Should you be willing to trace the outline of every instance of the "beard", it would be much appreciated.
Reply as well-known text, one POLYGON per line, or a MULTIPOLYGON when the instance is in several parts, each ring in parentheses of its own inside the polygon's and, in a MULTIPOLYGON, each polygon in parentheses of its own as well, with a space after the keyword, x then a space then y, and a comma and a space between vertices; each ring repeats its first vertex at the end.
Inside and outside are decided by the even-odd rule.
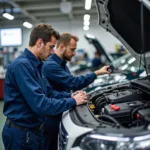
POLYGON ((67 61, 71 61, 71 60, 73 56, 68 56, 66 48, 65 51, 63 53, 63 59, 67 61))
POLYGON ((73 56, 67 56, 65 55, 63 56, 64 60, 69 61, 71 61, 72 57, 73 56))

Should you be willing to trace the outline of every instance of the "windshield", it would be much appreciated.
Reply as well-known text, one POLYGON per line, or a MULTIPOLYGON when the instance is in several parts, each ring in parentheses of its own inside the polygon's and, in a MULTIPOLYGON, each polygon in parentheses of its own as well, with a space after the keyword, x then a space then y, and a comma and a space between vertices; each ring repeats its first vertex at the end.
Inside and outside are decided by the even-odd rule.
MULTIPOLYGON (((134 72, 138 72, 139 70, 139 64, 137 60, 133 57, 131 57, 127 58, 125 61, 125 59, 120 61, 122 62, 120 63, 121 65, 119 66, 119 70, 123 70, 121 71, 125 70, 131 72, 129 71, 134 72)), ((141 66, 140 65, 140 70, 144 70, 145 69, 141 66)))

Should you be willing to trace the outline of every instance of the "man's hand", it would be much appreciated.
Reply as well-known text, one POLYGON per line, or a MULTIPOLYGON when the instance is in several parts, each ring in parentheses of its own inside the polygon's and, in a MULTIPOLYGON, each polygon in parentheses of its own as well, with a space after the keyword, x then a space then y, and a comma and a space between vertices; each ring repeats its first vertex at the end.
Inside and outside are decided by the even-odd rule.
POLYGON ((75 96, 76 94, 81 93, 86 95, 86 92, 81 90, 79 90, 71 94, 71 97, 75 96))
POLYGON ((109 66, 105 66, 100 69, 95 71, 94 73, 98 76, 98 75, 109 74, 110 76, 110 72, 108 70, 109 66))
POLYGON ((74 93, 73 92, 72 96, 75 100, 76 101, 76 105, 80 105, 86 103, 87 103, 87 98, 88 100, 86 92, 82 91, 78 91, 74 93), (73 94, 74 94, 74 95, 73 96, 73 94))

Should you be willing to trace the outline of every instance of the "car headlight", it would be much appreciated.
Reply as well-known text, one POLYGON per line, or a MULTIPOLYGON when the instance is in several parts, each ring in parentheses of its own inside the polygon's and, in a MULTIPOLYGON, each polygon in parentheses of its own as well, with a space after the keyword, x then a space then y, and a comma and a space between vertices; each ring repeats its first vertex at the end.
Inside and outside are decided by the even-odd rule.
POLYGON ((144 150, 149 150, 150 148, 150 135, 143 136, 131 138, 127 137, 119 137, 104 135, 95 134, 92 134, 85 136, 82 140, 80 144, 81 149, 84 150, 144 150))

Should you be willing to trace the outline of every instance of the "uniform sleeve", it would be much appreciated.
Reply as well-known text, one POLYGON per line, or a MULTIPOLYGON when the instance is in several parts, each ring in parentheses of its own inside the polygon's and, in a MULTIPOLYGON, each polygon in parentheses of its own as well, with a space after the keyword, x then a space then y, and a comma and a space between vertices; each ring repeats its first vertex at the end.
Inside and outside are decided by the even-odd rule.
POLYGON ((71 94, 64 91, 59 92, 54 90, 51 90, 53 91, 49 93, 49 97, 62 98, 67 98, 71 97, 71 94))
POLYGON ((47 88, 47 95, 48 97, 61 98, 70 98, 71 97, 71 93, 70 93, 63 91, 59 92, 59 91, 54 90, 48 81, 47 78, 44 78, 45 83, 47 88))
POLYGON ((76 76, 76 77, 67 72, 62 69, 61 68, 58 64, 54 63, 50 63, 46 62, 47 63, 44 63, 42 70, 44 74, 47 78, 48 80, 54 82, 54 80, 56 84, 62 84, 65 88, 69 88, 74 91, 83 89, 84 88, 93 82, 96 78, 96 74, 94 73, 92 73, 80 76, 76 76))
POLYGON ((16 81, 15 81, 18 86, 20 91, 24 98, 26 102, 32 110, 36 113, 40 115, 56 115, 61 113, 71 108, 77 104, 73 98, 60 98, 58 99, 51 97, 50 98, 46 97, 42 90, 40 85, 36 78, 35 77, 35 72, 27 65, 23 63, 19 63, 15 68, 15 70, 13 73, 14 77, 16 81))
MULTIPOLYGON (((70 93, 63 91, 60 92, 53 89, 52 88, 49 84, 48 89, 48 97, 62 98, 67 98, 71 97, 71 93, 70 93)), ((48 81, 47 80, 47 82, 48 82, 48 81)))

